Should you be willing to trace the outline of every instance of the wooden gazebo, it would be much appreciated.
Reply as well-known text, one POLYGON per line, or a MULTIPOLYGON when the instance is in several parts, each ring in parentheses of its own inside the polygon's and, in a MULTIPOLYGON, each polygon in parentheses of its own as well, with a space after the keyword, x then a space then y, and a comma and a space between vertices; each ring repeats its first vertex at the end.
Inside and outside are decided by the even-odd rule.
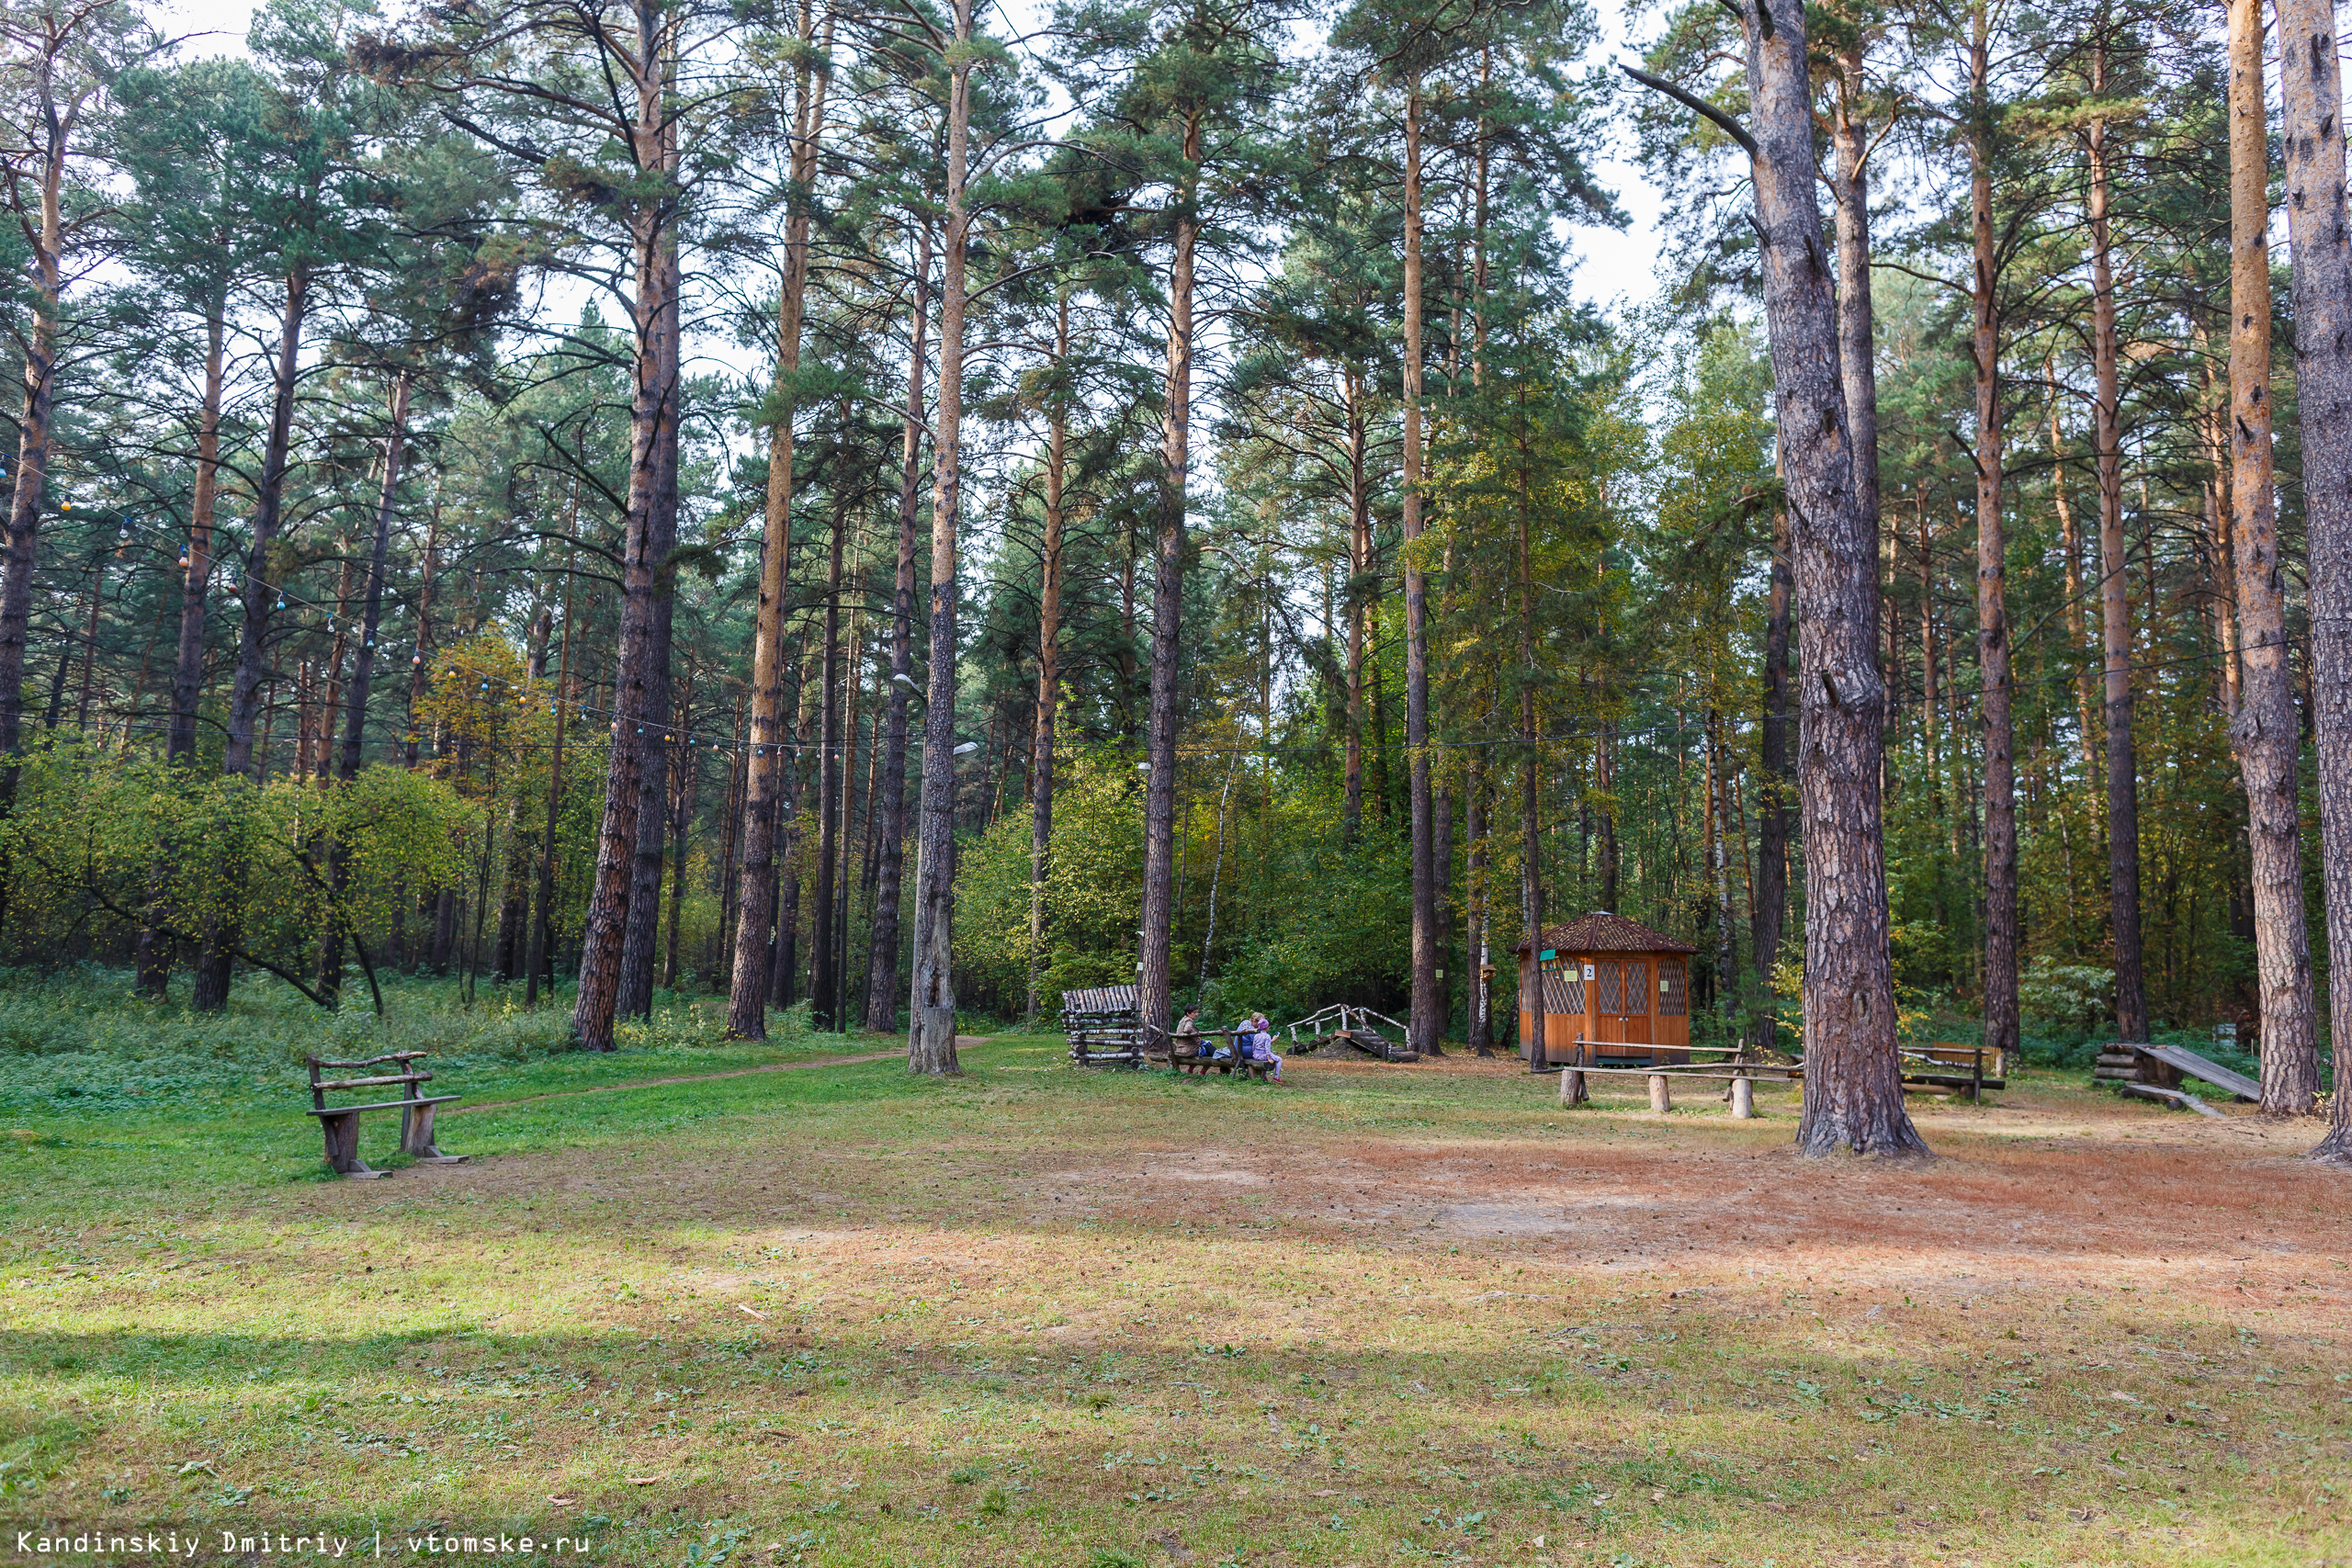
POLYGON ((1519 947, 1519 1038, 1521 1055, 1529 1055, 1533 1035, 1534 972, 1540 964, 1544 986, 1546 1060, 1555 1066, 1570 1061, 1582 1043, 1586 1061, 1656 1064, 1687 1061, 1690 1040, 1688 958, 1697 948, 1610 912, 1596 911, 1561 925, 1544 928, 1540 948, 1522 942, 1519 947))

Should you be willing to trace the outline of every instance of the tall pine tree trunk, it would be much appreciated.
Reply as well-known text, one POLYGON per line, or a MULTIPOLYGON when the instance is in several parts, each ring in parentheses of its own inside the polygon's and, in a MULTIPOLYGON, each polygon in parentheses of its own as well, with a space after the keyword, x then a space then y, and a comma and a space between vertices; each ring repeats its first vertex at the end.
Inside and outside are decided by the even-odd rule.
POLYGON ((848 440, 850 411, 845 402, 840 409, 842 446, 832 479, 828 586, 823 612, 822 675, 820 701, 817 805, 818 829, 817 904, 813 944, 813 1017, 819 1027, 842 1028, 840 969, 835 963, 837 855, 842 843, 836 820, 846 768, 842 751, 842 619, 840 610, 847 527, 849 484, 848 440))
MULTIPOLYGON (((391 517, 402 472, 412 387, 412 373, 404 368, 396 374, 390 395, 385 457, 367 581, 363 589, 359 639, 345 703, 344 731, 335 762, 335 777, 346 787, 357 779, 361 763, 367 710, 370 696, 388 563, 391 517)), ((330 904, 322 939, 319 976, 319 994, 332 1005, 338 998, 342 982, 345 940, 356 936, 345 920, 341 902, 350 878, 349 847, 339 839, 330 841, 327 853, 330 904)))
MULTIPOLYGON (((2093 352, 2099 527, 2110 905, 2117 1029, 2122 1041, 2145 1041, 2148 1034, 2141 908, 2128 549, 2122 517, 2119 335, 2110 249, 2110 125, 2094 118, 2087 134, 2089 176, 2088 218, 2093 269, 2093 352)), ((2108 11, 2103 5, 2094 25, 2091 90, 2095 98, 2108 92, 2108 11)))
MULTIPOLYGON (((769 459, 752 671, 750 750, 740 847, 740 902, 731 976, 728 1033, 740 1039, 764 1040, 766 1001, 772 984, 770 935, 776 913, 776 846, 789 761, 785 689, 789 665, 785 650, 791 552, 790 510, 794 479, 793 402, 801 351, 802 324, 810 264, 808 192, 813 181, 828 75, 812 73, 805 60, 797 72, 790 171, 794 194, 786 221, 779 290, 775 386, 771 395, 769 459)), ((798 28, 804 44, 812 37, 811 11, 803 0, 798 28)))
POLYGON ((1473 984, 1466 1029, 1469 1046, 1476 1055, 1493 1055, 1492 976, 1489 932, 1489 874, 1491 815, 1489 764, 1485 748, 1471 747, 1465 757, 1465 895, 1467 924, 1465 941, 1473 984))
POLYGON ((798 926, 803 866, 800 849, 804 827, 797 806, 802 786, 802 761, 808 728, 809 683, 806 665, 810 652, 796 645, 793 665, 793 720, 786 737, 787 765, 778 810, 783 826, 780 856, 780 889, 769 963, 770 983, 769 1006, 779 1009, 790 1006, 798 995, 798 926))
POLYGON ((2298 772, 2301 742, 2290 668, 2274 487, 2270 390, 2271 299, 2267 231, 2269 219, 2267 109, 2264 93, 2262 0, 2227 0, 2232 227, 2230 370, 2230 543, 2235 571, 2243 676, 2239 709, 2229 728, 2245 787, 2259 992, 2261 1111, 2268 1115, 2305 1115, 2315 1110, 2320 1077, 2301 850, 2298 772))
POLYGON ((673 989, 678 983, 683 898, 688 863, 687 836, 698 791, 700 768, 693 749, 690 728, 677 752, 678 761, 673 784, 673 800, 670 836, 672 873, 662 985, 673 989))
POLYGON ((903 416, 898 540, 892 616, 892 670, 884 720, 883 775, 878 802, 880 822, 873 922, 869 941, 865 1028, 874 1032, 894 1032, 897 1027, 898 977, 905 828, 908 708, 911 693, 915 568, 922 419, 931 233, 927 220, 919 220, 910 321, 909 386, 903 416))
POLYGON ((1532 995, 1519 998, 1519 1009, 1531 1016, 1532 1031, 1525 1048, 1531 1072, 1544 1072, 1547 1062, 1547 998, 1542 964, 1544 909, 1540 839, 1540 779, 1544 761, 1539 748, 1535 693, 1544 672, 1536 663, 1532 533, 1533 498, 1529 490, 1523 438, 1520 452, 1517 535, 1519 607, 1519 727, 1522 750, 1520 761, 1522 929, 1530 957, 1525 973, 1532 976, 1532 995))
POLYGON ((1999 316, 1996 288, 2000 271, 1992 218, 1992 121, 1988 0, 1975 0, 1971 19, 1972 205, 1974 383, 1976 424, 1977 596, 1984 827, 1984 1039, 1987 1047, 2014 1053, 2018 1045, 2017 841, 2011 668, 2006 595, 2006 537, 2003 514, 2003 436, 1999 380, 1999 316))
MULTIPOLYGON (((204 388, 198 417, 196 472, 190 507, 189 536, 182 570, 182 599, 166 756, 173 767, 185 768, 194 763, 197 749, 197 712, 201 698, 204 639, 212 558, 212 528, 218 499, 220 430, 223 400, 226 298, 222 298, 208 314, 204 388)), ((159 999, 166 993, 174 944, 161 928, 163 883, 170 875, 173 849, 165 846, 151 881, 150 907, 138 939, 136 967, 140 990, 159 999)))
MULTIPOLYGON (((961 513, 961 426, 970 217, 967 209, 971 62, 961 51, 951 63, 947 186, 944 228, 928 648, 929 659, 919 821, 917 880, 908 1063, 910 1072, 936 1076, 960 1073, 956 1046, 952 962, 955 857, 957 552, 961 513)), ((956 50, 967 52, 972 37, 972 0, 954 0, 956 50)))
MULTIPOLYGON (((677 435, 677 347, 668 340, 679 322, 673 300, 679 283, 674 218, 667 204, 648 201, 634 220, 638 291, 632 303, 636 341, 619 637, 614 671, 612 735, 596 861, 583 930, 572 1018, 574 1037, 583 1049, 612 1050, 637 857, 641 776, 647 739, 639 729, 664 722, 667 709, 652 706, 658 579, 667 570, 665 536, 675 525, 663 498, 675 456, 663 450, 677 435)), ((664 29, 668 14, 653 0, 633 0, 639 43, 633 89, 637 104, 632 133, 639 167, 668 182, 674 148, 665 111, 664 29)))
MULTIPOLYGON (((536 918, 530 922, 526 961, 526 1008, 537 1007, 543 970, 551 964, 553 945, 552 909, 567 722, 572 696, 570 690, 572 594, 577 545, 567 546, 561 615, 562 619, 555 694, 548 795, 537 867, 536 918)), ((579 481, 575 477, 569 503, 565 533, 571 534, 576 525, 579 481)))
MULTIPOLYGON (((237 659, 232 679, 223 762, 223 775, 236 780, 254 772, 254 731, 266 670, 266 634, 277 592, 267 581, 269 556, 282 515, 283 491, 290 458, 291 423, 300 372, 300 344, 310 296, 308 263, 298 263, 288 275, 273 373, 273 408, 254 504, 248 556, 240 594, 242 619, 237 659)), ((224 907, 207 916, 191 1001, 197 1011, 218 1011, 227 1006, 235 947, 240 938, 236 890, 242 876, 242 852, 232 850, 221 880, 229 889, 224 907)))
POLYGON ((1349 576, 1344 601, 1347 622, 1346 667, 1346 716, 1343 824, 1345 840, 1352 844, 1361 833, 1363 795, 1363 750, 1365 666, 1373 549, 1372 520, 1367 469, 1367 417, 1364 405, 1367 391, 1361 375, 1351 367, 1345 373, 1349 466, 1349 576))
MULTIPOLYGON (((650 1020, 656 964, 671 759, 676 750, 671 722, 675 576, 669 560, 675 547, 679 497, 679 448, 684 386, 681 363, 683 285, 674 225, 664 235, 666 281, 662 306, 668 319, 657 337, 667 360, 660 371, 668 392, 656 443, 650 547, 654 570, 639 756, 637 835, 616 1000, 618 1016, 650 1020)), ((680 168, 677 120, 667 117, 661 131, 661 168, 673 181, 680 168)), ((667 91, 675 91, 675 63, 662 51, 667 91)))
MULTIPOLYGON (((1057 384, 1049 417, 1038 622, 1038 661, 1030 784, 1032 819, 1027 981, 1024 1018, 1034 1021, 1038 1012, 1046 940, 1046 891, 1050 864, 1054 782, 1054 747, 1059 695, 1059 650, 1068 421, 1068 401, 1057 384)), ((1057 292, 1055 365, 1058 372, 1069 355, 1069 293, 1066 287, 1057 292)))
POLYGON ((1750 152, 1782 460, 1791 506, 1800 660, 1800 790, 1807 880, 1804 1105, 1796 1140, 1801 1152, 1819 1156, 1845 1150, 1899 1156, 1928 1153, 1902 1102, 1880 798, 1885 694, 1878 669, 1877 543, 1858 487, 1833 295, 1814 190, 1817 175, 1802 0, 1747 0, 1742 8, 1753 138, 1712 107, 1662 83, 1650 82, 1731 127, 1750 152))
POLYGON ((1173 864, 1182 582, 1184 566, 1194 322, 1195 249, 1199 231, 1197 171, 1202 152, 1202 118, 1196 108, 1184 116, 1180 155, 1186 174, 1175 192, 1169 295, 1170 310, 1155 561, 1147 747, 1148 772, 1146 797, 1138 1021, 1146 1042, 1166 1038, 1170 1020, 1170 954, 1174 909, 1173 864))
POLYGON ((1763 711, 1760 718, 1758 794, 1758 855, 1751 931, 1751 959, 1765 1002, 1753 1016, 1748 1046, 1758 1052, 1779 1050, 1774 978, 1782 940, 1788 892, 1789 806, 1794 793, 1789 752, 1790 721, 1794 717, 1795 697, 1789 665, 1794 582, 1788 513, 1784 508, 1775 512, 1763 644, 1763 711))
POLYGON ((2086 778, 2097 771, 2099 759, 2097 684, 2098 678, 2088 660, 2086 625, 2083 605, 2084 544, 2080 525, 2068 500, 2065 484, 2067 466, 2060 419, 2060 390, 2054 369, 2054 358, 2045 357, 2044 374, 2047 391, 2052 502, 2059 520, 2064 604, 2064 618, 2070 654, 2078 668, 2075 680, 2076 718, 2086 778))
POLYGON ((2330 1029, 2334 1070, 2330 1130, 2312 1156, 2332 1163, 2352 1165, 2352 226, 2347 226, 2340 68, 2333 0, 2278 0, 2287 199, 2291 246, 2297 374, 2307 525, 2312 656, 2311 674, 2330 969, 2330 1029))
POLYGON ((1401 508, 1407 643, 1407 742, 1410 757, 1408 779, 1411 901, 1409 1048, 1424 1055, 1436 1054, 1443 1026, 1436 975, 1440 958, 1437 914, 1437 885, 1430 755, 1427 575, 1418 546, 1423 530, 1420 461, 1422 367, 1421 95, 1418 76, 1408 82, 1406 96, 1404 192, 1401 508))
MULTIPOLYGON (((0 536, 0 818, 5 818, 15 796, 17 772, 14 761, 21 738, 22 701, 38 534, 52 447, 66 223, 62 194, 68 131, 76 116, 51 113, 41 118, 47 143, 21 160, 11 158, 12 179, 27 162, 38 164, 37 220, 23 226, 32 243, 26 268, 30 321, 20 340, 24 348, 18 449, 4 536, 0 536)), ((57 56, 52 51, 27 63, 46 108, 58 107, 51 95, 57 56)), ((0 874, 0 924, 5 924, 7 876, 0 874)))

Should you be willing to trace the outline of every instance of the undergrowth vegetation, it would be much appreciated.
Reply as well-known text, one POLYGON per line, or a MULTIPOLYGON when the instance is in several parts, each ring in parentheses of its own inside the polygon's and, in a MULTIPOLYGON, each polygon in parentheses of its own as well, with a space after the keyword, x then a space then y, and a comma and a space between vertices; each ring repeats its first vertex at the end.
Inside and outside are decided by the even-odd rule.
MULTIPOLYGON (((332 1015, 266 975, 241 978, 226 1010, 202 1015, 176 1002, 155 1003, 137 995, 129 971, 83 966, 62 970, 0 969, 0 1111, 37 1107, 88 1111, 113 1110, 175 1094, 209 1098, 280 1090, 304 1078, 306 1056, 353 1061, 401 1050, 428 1050, 437 1072, 461 1072, 469 1066, 531 1062, 567 1053, 572 1045, 569 1006, 554 1002, 526 1010, 517 998, 487 994, 466 1006, 456 981, 421 977, 385 977, 386 1011, 379 1017, 358 997, 332 1015)), ((707 1054, 724 1043, 724 999, 664 992, 657 993, 651 1019, 626 1021, 616 1032, 622 1053, 707 1054)), ((768 1047, 788 1049, 819 1043, 806 1001, 771 1016, 768 1047)))

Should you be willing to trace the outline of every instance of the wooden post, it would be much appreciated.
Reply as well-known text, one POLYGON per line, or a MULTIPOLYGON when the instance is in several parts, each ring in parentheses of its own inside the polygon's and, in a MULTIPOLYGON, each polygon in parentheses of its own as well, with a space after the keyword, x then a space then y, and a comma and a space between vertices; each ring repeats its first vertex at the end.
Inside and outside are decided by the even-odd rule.
POLYGON ((1731 1116, 1735 1119, 1754 1119, 1756 1114, 1754 1107, 1752 1078, 1743 1075, 1735 1077, 1731 1084, 1731 1116))
POLYGON ((1648 1078, 1650 1107, 1653 1113, 1665 1114, 1672 1110, 1668 1077, 1663 1074, 1651 1074, 1648 1078))
POLYGON ((1562 1069, 1562 1102, 1571 1107, 1589 1103, 1588 1083, 1585 1074, 1580 1070, 1586 1060, 1584 1045, 1580 1043, 1575 1047, 1575 1066, 1562 1069))
POLYGON ((1984 1072, 1984 1048, 1980 1046, 1973 1053, 1972 1103, 1981 1104, 1984 1072))

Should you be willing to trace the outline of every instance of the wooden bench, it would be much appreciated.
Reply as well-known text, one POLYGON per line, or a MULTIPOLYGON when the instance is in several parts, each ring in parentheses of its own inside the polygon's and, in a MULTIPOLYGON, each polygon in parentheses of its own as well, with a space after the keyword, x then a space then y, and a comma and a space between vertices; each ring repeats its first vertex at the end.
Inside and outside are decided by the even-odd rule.
POLYGON ((363 1112, 399 1110, 402 1116, 400 1152, 425 1164, 461 1164, 469 1156, 443 1155, 435 1143, 435 1116, 438 1105, 462 1098, 457 1095, 426 1096, 421 1089, 434 1076, 414 1065, 430 1053, 403 1050, 354 1062, 307 1057, 313 1107, 307 1112, 318 1119, 322 1131, 326 1163, 341 1176, 372 1179, 391 1174, 367 1167, 358 1156, 358 1119, 363 1112), (355 1105, 329 1106, 327 1095, 400 1085, 402 1098, 355 1105), (361 1070, 391 1063, 393 1072, 353 1078, 322 1079, 322 1068, 361 1070))
POLYGON ((1984 1089, 2006 1089, 2006 1053, 2004 1049, 1939 1041, 1930 1044, 1901 1046, 1902 1081, 1907 1087, 1968 1091, 1972 1101, 1981 1101, 1984 1089))
POLYGON ((1755 1117, 1753 1091, 1756 1081, 1788 1082, 1800 1076, 1792 1069, 1748 1060, 1740 1047, 1658 1047, 1645 1064, 1627 1065, 1623 1058, 1627 1048, 1619 1043, 1578 1041, 1568 1048, 1572 1060, 1545 1066, 1545 1070, 1559 1073, 1560 1104, 1568 1108, 1589 1103, 1588 1076, 1645 1077, 1652 1111, 1664 1115, 1673 1110, 1671 1083, 1676 1080, 1724 1081, 1732 1116, 1739 1120, 1755 1117), (1713 1063, 1657 1062, 1657 1055, 1666 1050, 1719 1055, 1728 1059, 1713 1063), (1610 1044, 1619 1055, 1602 1056, 1599 1045, 1610 1044))
POLYGON ((1171 1052, 1170 1058, 1171 1071, 1180 1074, 1205 1075, 1212 1071, 1230 1076, 1238 1068, 1249 1077, 1263 1081, 1273 1072, 1273 1063, 1249 1060, 1242 1056, 1233 1036, 1224 1032, 1204 1032, 1199 1038, 1205 1044, 1222 1038, 1229 1043, 1226 1054, 1204 1056, 1171 1052))

